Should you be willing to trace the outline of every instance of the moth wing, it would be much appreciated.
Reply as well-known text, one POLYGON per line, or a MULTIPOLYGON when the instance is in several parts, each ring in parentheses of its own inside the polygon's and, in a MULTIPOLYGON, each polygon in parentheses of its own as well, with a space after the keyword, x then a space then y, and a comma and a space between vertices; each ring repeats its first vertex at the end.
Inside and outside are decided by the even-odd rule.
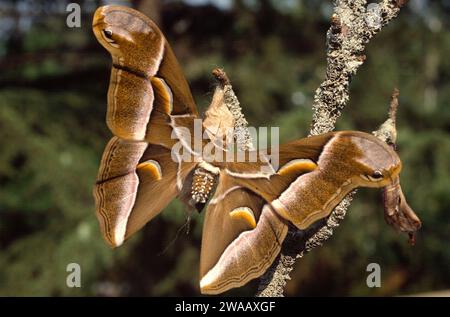
POLYGON ((104 239, 113 247, 119 246, 129 237, 162 211, 172 199, 176 197, 179 191, 176 183, 182 183, 194 166, 193 164, 178 163, 172 160, 170 150, 158 145, 150 145, 145 142, 130 142, 114 136, 107 145, 103 155, 97 181, 94 190, 94 195, 96 203, 96 212, 104 239))
MULTIPOLYGON (((176 115, 191 114, 198 116, 198 112, 190 88, 176 57, 168 41, 164 37, 164 48, 161 61, 155 77, 163 79, 167 84, 172 94, 173 100, 173 106, 170 114, 176 115)), ((158 28, 158 32, 162 33, 158 28)))
POLYGON ((231 174, 235 177, 237 184, 263 197, 266 202, 271 204, 272 208, 281 216, 297 225, 306 219, 311 220, 317 220, 321 215, 314 210, 309 211, 303 208, 302 201, 306 194, 319 198, 323 194, 321 188, 308 187, 308 185, 320 171, 319 164, 321 155, 326 145, 334 135, 331 133, 318 136, 310 137, 298 140, 282 145, 277 149, 268 152, 266 160, 260 160, 259 166, 261 171, 272 169, 272 172, 264 173, 255 171, 248 173, 248 163, 244 162, 235 162, 227 163, 227 172, 231 174))
POLYGON ((271 212, 270 208, 261 197, 237 185, 234 179, 222 171, 219 180, 219 184, 216 191, 207 208, 204 223, 202 241, 200 265, 200 282, 201 292, 205 294, 215 294, 223 292, 231 288, 241 286, 264 273, 276 257, 281 247, 281 243, 287 231, 287 224, 280 218, 271 212))
MULTIPOLYGON (((156 74, 151 80, 151 87, 154 97, 152 104, 152 109, 145 136, 145 140, 150 143, 172 148, 180 141, 183 147, 192 154, 198 156, 200 153, 194 153, 194 135, 196 119, 200 121, 192 95, 187 82, 177 61, 168 43, 165 41, 164 52, 160 66, 156 74)), ((202 123, 199 123, 200 128, 202 123)))
MULTIPOLYGON (((244 154, 245 159, 256 158, 255 162, 240 162, 236 160, 227 163, 219 178, 219 184, 215 195, 207 209, 204 225, 201 256, 200 283, 202 293, 217 294, 232 288, 242 286, 252 279, 259 277, 267 270, 280 251, 282 242, 287 234, 287 222, 273 206, 272 202, 289 189, 290 184, 299 178, 317 169, 317 163, 324 146, 330 138, 330 134, 296 141, 281 146, 276 153, 269 151, 267 155, 250 152, 244 154), (252 206, 258 211, 254 214, 257 223, 255 229, 243 229, 242 218, 239 224, 229 217, 230 211, 238 206, 252 206), (276 157, 268 155, 279 155, 276 157)), ((296 203, 301 204, 301 197, 297 197, 296 203)))
POLYGON ((242 286, 251 280, 261 276, 271 265, 278 255, 281 250, 281 246, 288 232, 288 226, 286 222, 275 213, 269 204, 265 204, 262 209, 260 217, 257 226, 252 230, 242 232, 237 238, 232 241, 224 251, 215 265, 201 278, 200 285, 202 294, 218 294, 233 288, 242 286))
MULTIPOLYGON (((148 67, 153 71, 148 75, 127 65, 113 64, 108 92, 108 105, 106 119, 107 125, 113 134, 126 140, 143 141, 152 133, 161 134, 160 130, 152 129, 151 122, 155 112, 159 112, 166 118, 171 115, 191 115, 198 118, 198 112, 191 91, 181 68, 169 44, 161 31, 151 19, 134 10, 121 8, 121 10, 128 10, 131 14, 136 15, 149 26, 152 30, 147 39, 145 44, 152 48, 147 51, 147 56, 136 56, 136 58, 144 58, 152 63, 152 67, 148 67)), ((170 139, 170 133, 163 136, 170 139)), ((128 52, 130 56, 134 52, 128 52)))

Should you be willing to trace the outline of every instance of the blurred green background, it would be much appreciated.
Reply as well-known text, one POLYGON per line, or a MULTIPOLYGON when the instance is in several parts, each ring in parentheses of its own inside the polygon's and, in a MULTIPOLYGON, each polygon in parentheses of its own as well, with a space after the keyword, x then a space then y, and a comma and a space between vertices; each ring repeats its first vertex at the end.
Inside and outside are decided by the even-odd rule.
MULTIPOLYGON (((95 215, 92 191, 102 151, 110 135, 105 123, 106 97, 111 63, 109 55, 96 41, 91 30, 92 12, 105 1, 79 1, 83 12, 81 28, 67 28, 66 23, 66 1, 1 1, 0 7, 0 295, 76 296, 81 295, 117 296, 198 295, 198 270, 202 215, 195 215, 188 235, 182 232, 174 242, 178 230, 185 222, 185 213, 179 202, 174 202, 158 217, 120 248, 112 250, 103 242, 95 215), (66 283, 66 265, 72 262, 80 263, 82 271, 82 288, 67 288, 66 283)), ((406 236, 397 233, 384 223, 380 192, 361 189, 346 218, 330 240, 298 261, 286 290, 287 296, 336 295, 360 295, 383 296, 413 294, 450 288, 450 137, 450 33, 448 28, 450 1, 411 0, 399 17, 379 34, 367 47, 367 60, 351 83, 351 99, 338 125, 338 129, 356 129, 370 132, 385 120, 392 88, 398 87, 401 93, 398 123, 400 155, 403 161, 402 185, 409 202, 423 222, 415 248, 408 245, 406 236), (366 287, 366 266, 372 262, 381 264, 382 288, 366 287)), ((326 0, 252 0, 229 1, 225 0, 155 1, 110 1, 138 8, 158 22, 173 47, 185 72, 201 112, 208 105, 214 87, 210 72, 216 66, 224 67, 232 81, 250 125, 279 126, 283 142, 307 135, 311 118, 311 106, 314 92, 325 76, 325 37, 333 4, 326 0)), ((254 295, 256 283, 252 283, 227 295, 254 295)))

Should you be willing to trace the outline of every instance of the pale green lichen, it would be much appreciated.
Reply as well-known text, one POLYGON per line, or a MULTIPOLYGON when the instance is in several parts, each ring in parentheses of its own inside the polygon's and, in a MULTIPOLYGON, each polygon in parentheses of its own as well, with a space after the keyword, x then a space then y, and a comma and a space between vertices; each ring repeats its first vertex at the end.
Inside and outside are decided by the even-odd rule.
POLYGON ((228 108, 232 115, 234 119, 234 127, 233 134, 237 144, 238 148, 243 151, 253 149, 253 144, 251 136, 248 127, 248 123, 243 114, 242 109, 238 100, 232 88, 231 84, 225 84, 223 90, 224 88, 224 103, 228 108))
POLYGON ((365 58, 363 54, 366 45, 370 40, 376 34, 395 17, 399 14, 400 8, 404 3, 399 0, 386 0, 379 2, 377 10, 367 10, 366 0, 357 0, 353 1, 335 1, 335 9, 332 18, 332 25, 327 33, 327 63, 326 78, 316 91, 313 106, 313 120, 310 135, 319 135, 334 130, 336 121, 349 98, 348 90, 350 77, 355 74, 358 69, 363 63, 365 58), (373 23, 377 20, 381 23, 373 23))

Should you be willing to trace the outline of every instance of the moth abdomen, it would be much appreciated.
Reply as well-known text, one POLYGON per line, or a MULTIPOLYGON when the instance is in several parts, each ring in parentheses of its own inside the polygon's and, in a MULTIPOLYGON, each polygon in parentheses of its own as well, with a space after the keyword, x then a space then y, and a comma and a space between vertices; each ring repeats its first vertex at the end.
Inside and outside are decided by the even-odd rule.
POLYGON ((192 180, 191 191, 191 199, 192 205, 200 212, 202 210, 212 193, 216 183, 217 176, 211 172, 201 167, 197 167, 194 172, 192 180))

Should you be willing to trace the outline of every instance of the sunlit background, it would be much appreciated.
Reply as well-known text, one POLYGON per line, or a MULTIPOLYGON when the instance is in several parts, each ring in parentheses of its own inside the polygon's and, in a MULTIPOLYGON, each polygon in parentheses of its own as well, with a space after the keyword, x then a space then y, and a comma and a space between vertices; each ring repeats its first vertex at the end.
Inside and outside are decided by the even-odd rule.
MULTIPOLYGON (((102 151, 111 135, 105 124, 106 98, 111 63, 109 54, 97 43, 91 30, 92 14, 104 1, 79 1, 83 12, 81 28, 69 28, 66 24, 66 1, 20 1, 0 1, 0 295, 63 296, 95 295, 102 296, 141 296, 198 295, 199 250, 203 215, 194 215, 189 234, 180 229, 187 219, 182 205, 176 201, 139 233, 116 250, 111 250, 102 239, 94 210, 92 191, 102 151), (73 262, 81 264, 82 288, 67 288, 66 283, 66 265, 73 262)), ((385 28, 367 47, 367 60, 351 83, 351 99, 338 125, 338 129, 356 129, 370 132, 385 120, 392 88, 399 87, 401 96, 398 122, 400 155, 403 161, 402 185, 409 202, 423 222, 415 248, 408 245, 406 236, 397 233, 384 222, 380 193, 373 190, 360 190, 345 219, 330 240, 298 261, 286 290, 287 296, 336 295, 393 296, 437 291, 450 288, 450 106, 450 31, 450 1, 411 0, 398 19, 385 28), (381 288, 368 288, 366 266, 372 262, 381 264, 381 288)), ((332 11, 332 2, 328 0, 196 1, 142 0, 138 1, 109 1, 138 8, 157 22, 173 47, 189 81, 200 111, 204 111, 211 98, 214 87, 211 70, 217 66, 224 67, 230 77, 248 120, 252 126, 279 126, 282 142, 308 135, 313 94, 325 76, 325 37, 332 11)), ((254 295, 256 282, 227 295, 254 295)))

